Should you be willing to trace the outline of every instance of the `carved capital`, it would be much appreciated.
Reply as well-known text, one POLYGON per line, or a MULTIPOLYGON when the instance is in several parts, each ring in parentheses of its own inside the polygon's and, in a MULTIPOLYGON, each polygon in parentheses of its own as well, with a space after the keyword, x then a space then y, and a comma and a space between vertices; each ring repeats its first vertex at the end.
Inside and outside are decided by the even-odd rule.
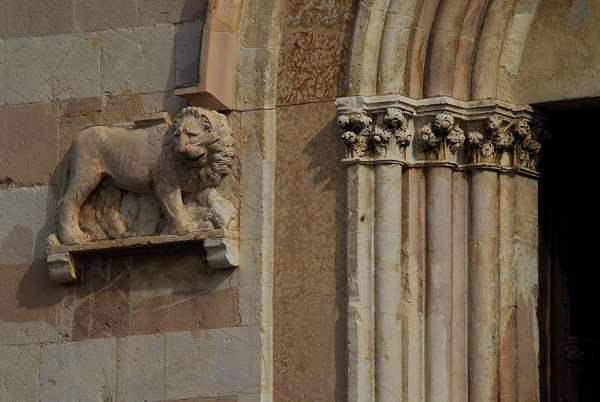
POLYGON ((416 99, 392 95, 358 96, 336 99, 338 120, 347 149, 345 163, 375 164, 386 163, 399 163, 405 166, 420 166, 440 164, 458 169, 490 169, 536 177, 543 130, 541 126, 545 119, 544 115, 536 112, 529 106, 514 105, 499 100, 489 99, 473 101, 463 101, 447 97, 416 99))
POLYGON ((399 150, 403 151, 410 143, 412 137, 408 130, 408 121, 399 108, 390 107, 384 109, 386 114, 378 113, 374 113, 370 116, 364 112, 360 112, 347 115, 342 115, 338 117, 338 125, 343 131, 341 135, 346 145, 348 158, 374 158, 387 157, 393 142, 399 150))
POLYGON ((464 143, 465 139, 464 132, 451 114, 447 113, 437 113, 434 117, 433 121, 423 126, 419 131, 419 138, 425 152, 427 159, 443 160, 448 159, 451 155, 455 155, 464 143))
POLYGON ((497 165, 501 167, 524 169, 536 171, 541 144, 536 139, 536 135, 533 133, 529 122, 523 118, 509 119, 496 116, 490 116, 481 125, 480 129, 468 132, 467 138, 468 162, 474 164, 484 163, 497 165))

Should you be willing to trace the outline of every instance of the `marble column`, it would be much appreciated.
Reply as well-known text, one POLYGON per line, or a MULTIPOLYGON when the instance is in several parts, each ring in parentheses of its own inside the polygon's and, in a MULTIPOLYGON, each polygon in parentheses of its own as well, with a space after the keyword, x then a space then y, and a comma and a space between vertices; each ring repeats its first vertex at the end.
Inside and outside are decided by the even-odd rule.
POLYGON ((539 401, 537 304, 537 173, 535 169, 540 147, 538 140, 540 123, 531 109, 493 100, 466 102, 445 98, 415 100, 396 95, 337 99, 339 122, 347 148, 348 196, 348 399, 352 401, 539 401))

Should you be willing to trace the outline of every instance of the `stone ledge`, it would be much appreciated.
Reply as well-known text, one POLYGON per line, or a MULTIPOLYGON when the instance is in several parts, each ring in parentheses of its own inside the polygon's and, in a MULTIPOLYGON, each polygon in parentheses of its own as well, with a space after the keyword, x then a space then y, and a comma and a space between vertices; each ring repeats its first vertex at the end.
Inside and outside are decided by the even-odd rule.
POLYGON ((102 240, 81 244, 66 245, 58 243, 56 237, 49 238, 49 243, 46 247, 47 259, 51 279, 60 283, 69 283, 79 280, 79 274, 77 267, 76 255, 126 250, 133 249, 141 249, 184 244, 201 243, 205 250, 209 266, 214 269, 229 268, 235 268, 239 266, 239 234, 233 231, 222 229, 189 233, 182 235, 141 236, 120 239, 102 240))

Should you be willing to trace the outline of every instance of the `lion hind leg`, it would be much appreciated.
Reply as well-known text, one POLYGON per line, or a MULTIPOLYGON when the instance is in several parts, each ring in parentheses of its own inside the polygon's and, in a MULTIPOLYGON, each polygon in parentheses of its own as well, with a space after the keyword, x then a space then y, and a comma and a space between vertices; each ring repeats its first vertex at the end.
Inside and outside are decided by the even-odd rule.
POLYGON ((87 237, 81 230, 79 224, 79 215, 81 208, 89 196, 101 181, 102 177, 102 173, 95 170, 92 163, 87 165, 79 165, 78 170, 73 172, 70 182, 63 196, 58 203, 57 209, 59 238, 63 244, 72 244, 83 243, 87 241, 87 237))

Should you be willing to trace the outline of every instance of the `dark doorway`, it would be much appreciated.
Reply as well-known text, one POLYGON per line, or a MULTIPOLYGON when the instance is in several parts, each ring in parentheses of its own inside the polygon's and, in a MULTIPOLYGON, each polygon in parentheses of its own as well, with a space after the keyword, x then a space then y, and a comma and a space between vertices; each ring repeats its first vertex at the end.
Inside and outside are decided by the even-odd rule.
POLYGON ((596 231, 600 207, 598 168, 600 137, 600 103, 595 98, 585 101, 539 105, 540 109, 548 114, 551 137, 544 145, 541 172, 539 205, 540 217, 540 351, 542 396, 541 400, 561 402, 574 401, 597 401, 600 378, 600 265, 597 261, 600 244, 596 231))

